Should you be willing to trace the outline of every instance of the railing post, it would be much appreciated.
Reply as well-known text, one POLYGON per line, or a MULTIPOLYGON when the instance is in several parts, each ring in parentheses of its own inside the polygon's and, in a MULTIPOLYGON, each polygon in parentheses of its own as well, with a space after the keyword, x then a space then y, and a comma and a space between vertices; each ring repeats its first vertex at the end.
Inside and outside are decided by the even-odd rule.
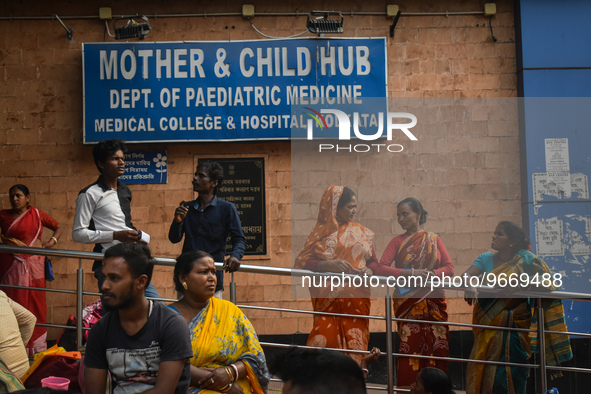
POLYGON ((544 327, 545 323, 544 318, 544 310, 542 304, 542 300, 540 297, 538 300, 538 338, 539 355, 540 359, 539 364, 540 364, 541 386, 541 392, 544 393, 547 391, 547 382, 546 375, 547 371, 546 367, 545 350, 545 342, 544 327))
POLYGON ((388 394, 393 394, 394 379, 393 378, 393 368, 394 366, 392 354, 393 354, 392 333, 392 300, 390 295, 388 291, 385 297, 385 304, 386 326, 386 342, 387 364, 387 390, 388 394))
POLYGON ((232 271, 231 275, 230 292, 230 299, 233 304, 236 304, 236 285, 234 279, 234 274, 232 271))
POLYGON ((76 325, 77 341, 78 349, 82 348, 83 339, 82 330, 83 324, 82 320, 83 308, 83 278, 82 259, 79 259, 79 267, 77 271, 77 277, 76 300, 76 325))

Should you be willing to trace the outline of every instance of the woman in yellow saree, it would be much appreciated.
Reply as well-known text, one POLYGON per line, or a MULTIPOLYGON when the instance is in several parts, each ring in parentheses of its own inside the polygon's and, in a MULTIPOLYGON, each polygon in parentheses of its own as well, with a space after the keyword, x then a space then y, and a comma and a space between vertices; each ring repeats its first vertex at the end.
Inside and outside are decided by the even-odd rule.
MULTIPOLYGON (((495 253, 488 252, 479 256, 464 275, 472 276, 487 275, 484 284, 503 278, 519 278, 519 286, 523 284, 535 284, 535 277, 541 286, 549 290, 555 290, 554 277, 547 265, 538 257, 527 250, 529 246, 529 239, 521 227, 512 222, 500 222, 497 227, 493 236, 491 246, 495 253)), ((466 299, 471 306, 474 302, 473 323, 480 325, 528 329, 536 327, 537 300, 528 298, 508 298, 499 295, 479 296, 475 303, 472 294, 467 294, 466 299)), ((500 330, 490 330, 474 327, 474 343, 470 358, 476 360, 483 360, 526 364, 533 351, 537 350, 537 337, 534 333, 500 330)), ((529 369, 525 367, 511 367, 491 365, 479 363, 469 363, 467 369, 467 394, 500 393, 525 394, 529 369)), ((573 357, 568 335, 546 334, 546 364, 555 366, 573 357)), ((566 332, 563 306, 560 300, 544 299, 542 305, 544 312, 545 329, 554 331, 566 332)))
POLYGON ((240 309, 230 302, 213 297, 217 281, 214 259, 203 251, 190 251, 182 254, 177 260, 174 271, 174 281, 176 289, 183 297, 169 306, 184 317, 189 326, 194 357, 191 358, 191 387, 188 393, 229 393, 233 394, 246 393, 266 394, 269 378, 265 356, 250 322, 240 309))

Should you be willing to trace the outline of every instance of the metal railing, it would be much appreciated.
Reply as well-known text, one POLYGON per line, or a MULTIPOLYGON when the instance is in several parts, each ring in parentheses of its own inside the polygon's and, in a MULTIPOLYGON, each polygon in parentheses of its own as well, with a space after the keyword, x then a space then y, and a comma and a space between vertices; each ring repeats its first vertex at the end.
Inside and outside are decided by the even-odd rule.
MULTIPOLYGON (((384 355, 387 359, 387 384, 385 388, 368 386, 368 389, 383 390, 389 393, 398 392, 408 392, 409 390, 394 387, 394 357, 404 357, 421 358, 433 360, 445 360, 453 362, 468 362, 495 365, 533 368, 540 370, 541 392, 545 392, 547 388, 547 381, 546 376, 547 370, 554 370, 564 372, 574 372, 591 373, 590 368, 551 366, 545 364, 544 332, 563 335, 572 335, 591 338, 591 333, 544 331, 544 314, 540 301, 538 312, 538 330, 491 326, 453 322, 445 322, 429 321, 429 324, 471 328, 478 327, 488 329, 527 332, 537 332, 539 339, 540 362, 527 364, 468 359, 455 357, 443 357, 402 354, 393 351, 393 339, 392 322, 414 322, 425 323, 425 321, 392 317, 392 297, 387 286, 384 299, 386 316, 342 314, 304 310, 247 305, 236 305, 242 309, 273 311, 285 313, 339 316, 344 317, 364 318, 385 321, 386 351, 384 355)), ((103 258, 103 254, 91 252, 24 247, 0 244, 0 252, 11 253, 61 257, 79 259, 76 290, 28 287, 24 288, 41 291, 76 294, 76 329, 77 345, 81 347, 83 330, 88 329, 83 327, 82 314, 84 306, 83 299, 85 295, 100 296, 98 292, 83 292, 83 275, 82 260, 95 260, 103 258)), ((326 276, 327 274, 298 269, 241 264, 239 272, 261 274, 285 276, 326 276)), ((546 297, 571 300, 590 301, 587 294, 558 291, 545 292, 527 291, 515 291, 511 296, 537 298, 546 297)), ((155 257, 156 264, 164 266, 174 266, 176 259, 155 257)), ((236 285, 232 272, 230 287, 230 300, 236 304, 236 285)), ((43 324, 38 323, 39 326, 67 329, 72 329, 71 326, 47 323, 43 324)), ((261 342, 263 346, 283 348, 293 346, 288 344, 261 342)), ((484 286, 479 287, 479 291, 492 293, 499 290, 484 286)), ((367 351, 333 349, 348 353, 368 354, 367 351)), ((0 284, 0 288, 23 288, 19 286, 0 284)), ((177 299, 158 298, 157 300, 172 302, 177 299)), ((387 278, 379 277, 380 283, 386 283, 387 278)), ((216 262, 216 268, 221 269, 223 263, 216 262)), ((355 274, 345 274, 355 278, 355 274)), ((307 348, 315 348, 307 346, 300 346, 307 348)))

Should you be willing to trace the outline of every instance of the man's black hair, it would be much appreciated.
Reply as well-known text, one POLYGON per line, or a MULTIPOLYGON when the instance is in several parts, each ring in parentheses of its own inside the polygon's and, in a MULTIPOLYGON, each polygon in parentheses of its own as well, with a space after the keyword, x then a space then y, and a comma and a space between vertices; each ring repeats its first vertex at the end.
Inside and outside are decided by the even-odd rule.
POLYGON ((101 140, 93 149, 93 156, 96 167, 101 173, 101 168, 99 167, 99 163, 104 163, 110 156, 114 155, 117 151, 121 150, 125 154, 127 150, 126 146, 123 140, 119 139, 101 140))
POLYGON ((293 347, 273 358, 270 364, 270 372, 280 378, 285 383, 290 382, 293 391, 298 393, 315 394, 366 394, 365 380, 360 366, 351 358, 345 354, 333 350, 323 349, 309 349, 293 347))
POLYGON ((154 260, 151 255, 151 251, 147 245, 142 243, 136 243, 124 242, 112 246, 106 250, 104 256, 105 260, 112 257, 122 257, 126 262, 134 278, 137 278, 142 275, 146 275, 148 279, 146 287, 150 284, 154 266, 154 260))
POLYGON ((224 171, 222 166, 218 162, 210 161, 200 161, 197 166, 197 170, 201 169, 207 174, 211 181, 217 181, 218 183, 214 190, 214 195, 217 194, 218 187, 220 187, 224 180, 224 171))

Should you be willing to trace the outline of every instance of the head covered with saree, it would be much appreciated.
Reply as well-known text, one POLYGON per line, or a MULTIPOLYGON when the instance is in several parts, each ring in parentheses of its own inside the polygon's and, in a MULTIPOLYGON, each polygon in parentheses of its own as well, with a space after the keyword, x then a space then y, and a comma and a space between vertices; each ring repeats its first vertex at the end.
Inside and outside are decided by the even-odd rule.
MULTIPOLYGON (((351 189, 334 185, 327 188, 322 197, 320 204, 317 223, 308 238, 303 249, 296 258, 295 268, 304 268, 308 262, 316 262, 316 269, 319 262, 324 261, 332 265, 336 263, 336 268, 327 270, 333 275, 356 273, 360 274, 366 267, 367 260, 375 257, 372 244, 373 232, 353 220, 357 210, 356 197, 351 189)), ((348 349, 366 351, 369 338, 369 320, 362 318, 349 318, 337 316, 314 316, 314 324, 307 341, 308 346, 348 349)), ((314 310, 328 313, 365 315, 369 314, 371 302, 370 297, 371 289, 361 286, 357 287, 344 283, 334 287, 324 282, 324 285, 309 287, 314 310)), ((361 354, 348 354, 361 363, 361 354)))
MULTIPOLYGON (((340 221, 337 214, 340 208, 349 202, 355 195, 353 191, 347 187, 331 185, 324 193, 320 202, 319 212, 316 225, 308 237, 304 247, 295 259, 294 268, 303 268, 309 260, 331 260, 342 259, 348 262, 356 269, 365 267, 367 261, 372 255, 372 245, 374 233, 360 224, 352 221, 340 221)), ((333 298, 342 293, 338 288, 332 292, 328 289, 322 288, 314 292, 313 297, 333 298)))
POLYGON ((304 247, 298 255, 293 268, 303 268, 309 259, 320 259, 324 260, 342 258, 353 264, 364 265, 370 252, 374 233, 361 225, 350 221, 339 223, 337 216, 338 205, 343 205, 343 201, 346 197, 350 200, 354 195, 351 189, 341 186, 331 186, 327 188, 321 199, 317 221, 316 225, 308 237, 304 247))

